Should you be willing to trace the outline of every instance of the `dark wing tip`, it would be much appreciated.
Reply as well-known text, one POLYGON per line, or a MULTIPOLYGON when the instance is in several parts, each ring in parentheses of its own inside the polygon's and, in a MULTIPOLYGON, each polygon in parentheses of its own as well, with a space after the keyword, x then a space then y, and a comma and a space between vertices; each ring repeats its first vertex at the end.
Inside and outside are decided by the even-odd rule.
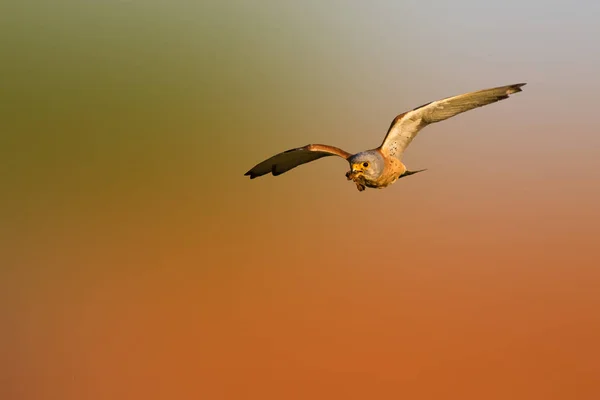
POLYGON ((249 176, 251 180, 252 179, 254 179, 259 175, 257 175, 250 170, 250 171, 247 172, 243 175, 245 176, 249 176))
POLYGON ((507 93, 510 94, 517 93, 522 91, 521 87, 525 86, 528 83, 517 83, 519 84, 514 84, 509 86, 507 93))
POLYGON ((277 165, 273 164, 271 168, 271 172, 273 176, 277 176, 280 175, 286 171, 277 171, 277 165))

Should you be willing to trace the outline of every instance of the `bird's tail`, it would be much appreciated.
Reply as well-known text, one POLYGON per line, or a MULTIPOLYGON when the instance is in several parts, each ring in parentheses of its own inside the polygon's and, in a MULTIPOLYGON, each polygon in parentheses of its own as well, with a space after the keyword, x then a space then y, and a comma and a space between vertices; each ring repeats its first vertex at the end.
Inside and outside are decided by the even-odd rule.
POLYGON ((403 174, 398 178, 401 178, 414 174, 428 170, 426 169, 422 169, 420 170, 412 171, 408 171, 408 170, 403 174))

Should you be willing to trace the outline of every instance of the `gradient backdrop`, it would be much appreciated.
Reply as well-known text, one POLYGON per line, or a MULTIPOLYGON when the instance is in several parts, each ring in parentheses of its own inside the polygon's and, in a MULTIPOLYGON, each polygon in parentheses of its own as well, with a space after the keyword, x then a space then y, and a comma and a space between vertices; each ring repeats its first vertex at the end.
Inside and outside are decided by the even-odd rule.
POLYGON ((596 399, 600 397, 600 122, 598 118, 600 3, 593 1, 418 2, 414 1, 105 1, 10 3, 0 6, 0 190, 0 398, 4 400, 191 399, 596 399), (344 176, 348 164, 338 159, 325 159, 281 175, 251 181, 242 175, 256 163, 277 152, 315 142, 357 151, 379 145, 393 116, 421 104, 462 92, 527 81, 523 92, 507 100, 426 128, 412 144, 404 159, 411 169, 429 169, 383 190, 360 192, 344 176))

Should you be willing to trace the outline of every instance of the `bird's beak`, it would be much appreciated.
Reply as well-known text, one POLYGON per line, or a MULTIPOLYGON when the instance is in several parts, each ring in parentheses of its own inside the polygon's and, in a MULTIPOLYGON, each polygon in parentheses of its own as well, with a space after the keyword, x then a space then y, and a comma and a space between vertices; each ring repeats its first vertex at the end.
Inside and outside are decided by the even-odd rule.
POLYGON ((363 166, 359 163, 352 165, 352 173, 354 173, 363 172, 364 170, 363 166))
POLYGON ((362 172, 362 166, 359 164, 354 164, 351 166, 351 170, 346 173, 346 176, 348 180, 352 180, 356 178, 357 174, 360 172, 362 172))

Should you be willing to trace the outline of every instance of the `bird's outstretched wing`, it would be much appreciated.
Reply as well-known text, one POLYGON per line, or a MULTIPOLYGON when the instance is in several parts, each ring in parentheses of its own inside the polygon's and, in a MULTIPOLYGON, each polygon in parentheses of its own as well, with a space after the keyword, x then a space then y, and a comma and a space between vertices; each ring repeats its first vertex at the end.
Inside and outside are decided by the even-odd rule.
POLYGON ((508 98, 510 94, 518 93, 522 91, 521 87, 527 83, 520 83, 505 86, 482 90, 451 97, 428 103, 413 110, 397 116, 392 122, 385 138, 380 148, 386 153, 401 159, 403 153, 419 131, 429 124, 445 120, 458 114, 508 98))
POLYGON ((311 144, 306 146, 285 151, 274 156, 258 164, 246 173, 245 176, 249 176, 252 179, 271 173, 275 176, 282 174, 300 165, 328 156, 338 156, 348 160, 351 154, 338 148, 331 146, 319 144, 311 144))

